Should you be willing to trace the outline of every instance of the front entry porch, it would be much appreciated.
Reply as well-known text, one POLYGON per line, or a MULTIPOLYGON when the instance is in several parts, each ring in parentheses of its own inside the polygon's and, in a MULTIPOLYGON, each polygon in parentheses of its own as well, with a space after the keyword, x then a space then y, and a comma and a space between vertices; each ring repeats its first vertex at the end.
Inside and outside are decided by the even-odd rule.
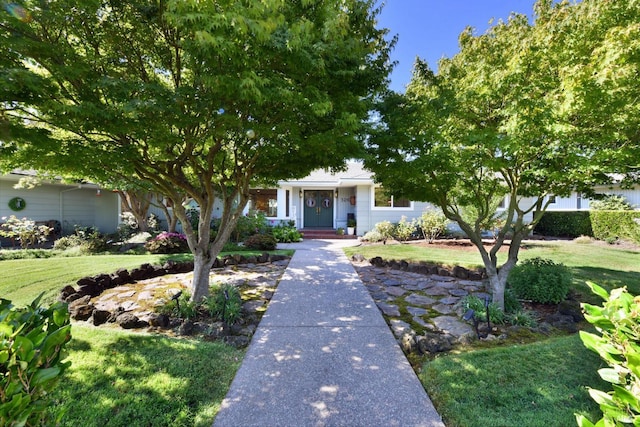
POLYGON ((305 228, 298 230, 303 234, 303 238, 306 239, 357 239, 357 235, 349 235, 345 234, 339 235, 337 234, 337 230, 332 228, 305 228))

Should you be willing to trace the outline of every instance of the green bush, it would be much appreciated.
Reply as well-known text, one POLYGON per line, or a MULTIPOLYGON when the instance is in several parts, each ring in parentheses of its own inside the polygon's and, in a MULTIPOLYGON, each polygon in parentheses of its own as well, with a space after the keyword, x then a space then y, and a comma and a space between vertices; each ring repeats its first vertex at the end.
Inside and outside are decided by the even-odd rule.
POLYGON ((380 240, 386 243, 386 240, 393 238, 394 230, 394 225, 389 221, 381 221, 383 222, 375 223, 374 230, 381 236, 380 240))
POLYGON ((247 238, 244 242, 244 246, 249 249, 260 250, 275 250, 277 245, 277 241, 272 235, 268 234, 256 234, 247 238))
POLYGON ((295 226, 287 225, 279 225, 272 228, 271 232, 274 237, 278 242, 285 243, 299 242, 302 238, 302 236, 295 226))
MULTIPOLYGON (((595 283, 587 283, 593 292, 604 300, 604 304, 600 306, 582 304, 586 320, 594 326, 600 335, 581 331, 580 336, 585 346, 598 354, 609 367, 597 371, 603 380, 612 384, 612 391, 607 392, 589 388, 589 394, 598 403, 603 414, 603 418, 594 425, 606 426, 640 425, 640 297, 629 294, 625 288, 613 289, 610 294, 595 283)), ((583 415, 576 415, 579 427, 591 427, 595 426, 583 415)))
MULTIPOLYGON (((70 364, 62 362, 62 349, 71 338, 69 316, 66 304, 58 302, 47 308, 39 306, 41 295, 26 308, 15 308, 8 300, 0 299, 0 426, 29 426, 52 425, 55 421, 49 419, 48 409, 51 405, 48 395, 55 387, 61 375, 70 364)), ((61 417, 63 413, 58 413, 57 418, 61 417)))
POLYGON ((534 229, 534 233, 541 235, 559 237, 566 237, 575 238, 581 236, 593 236, 592 224, 591 219, 590 212, 584 211, 552 211, 550 212, 545 212, 536 225, 534 229))
POLYGON ((640 244, 640 211, 591 211, 591 219, 593 230, 593 235, 596 239, 605 241, 614 242, 619 239, 628 240, 640 244))
POLYGON ((415 223, 421 232, 424 238, 428 243, 432 243, 435 239, 446 232, 449 221, 442 212, 434 209, 426 209, 415 223))
POLYGON ((205 304, 211 316, 229 324, 232 324, 241 317, 242 300, 239 290, 234 286, 230 284, 224 284, 222 285, 214 285, 210 287, 210 295, 205 302, 205 304))
POLYGON ((74 235, 65 236, 58 239, 54 242, 54 249, 59 250, 66 251, 73 248, 79 248, 79 254, 93 254, 103 252, 109 250, 109 244, 106 236, 103 235, 95 229, 87 227, 77 227, 74 235))
MULTIPOLYGON (((485 306, 485 301, 474 295, 468 295, 462 299, 462 307, 465 312, 470 309, 474 310, 474 317, 481 322, 486 320, 487 306, 485 306)), ((496 303, 491 302, 488 306, 490 321, 494 324, 504 324, 506 319, 505 314, 496 303)))
POLYGON ((149 240, 145 244, 145 249, 154 254, 171 254, 188 252, 189 248, 187 242, 186 236, 179 233, 174 233, 164 232, 149 240))
POLYGON ((164 304, 158 307, 156 311, 162 314, 183 319, 193 319, 197 317, 198 313, 198 303, 190 301, 191 294, 183 290, 177 298, 173 298, 164 304))
POLYGON ((411 221, 411 222, 407 221, 406 216, 402 216, 400 222, 396 224, 393 230, 393 234, 394 238, 401 242, 405 242, 411 238, 416 231, 416 226, 415 222, 411 221))
POLYGON ((372 243, 379 242, 384 240, 383 236, 377 231, 375 229, 364 234, 362 238, 363 241, 367 241, 372 243))
POLYGON ((530 300, 537 303, 547 304, 552 303, 556 304, 564 300, 568 293, 572 280, 572 276, 568 268, 561 264, 557 264, 550 260, 539 258, 527 259, 522 263, 515 266, 511 271, 508 278, 508 284, 514 291, 517 297, 521 299, 530 300))

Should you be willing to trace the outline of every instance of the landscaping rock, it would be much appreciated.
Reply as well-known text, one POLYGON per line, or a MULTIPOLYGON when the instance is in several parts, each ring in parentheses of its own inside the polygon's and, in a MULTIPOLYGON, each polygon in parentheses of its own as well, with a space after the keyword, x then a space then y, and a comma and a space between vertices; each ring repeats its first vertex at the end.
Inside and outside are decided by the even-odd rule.
POLYGON ((85 295, 69 304, 69 311, 71 319, 82 321, 86 320, 90 318, 94 310, 94 306, 90 302, 90 295, 85 295))
POLYGON ((398 317, 401 315, 398 306, 381 302, 376 303, 380 310, 387 316, 394 317, 398 317))
POLYGON ((118 325, 124 329, 133 329, 145 327, 150 325, 148 323, 141 320, 136 316, 131 313, 125 312, 120 314, 116 317, 115 321, 118 325))
POLYGON ((93 311, 92 320, 93 318, 93 325, 98 326, 108 322, 111 318, 112 314, 108 311, 104 310, 99 310, 97 309, 93 311))
POLYGON ((419 352, 422 354, 434 354, 442 352, 450 351, 453 347, 450 336, 434 333, 425 333, 425 336, 418 336, 415 338, 419 352))

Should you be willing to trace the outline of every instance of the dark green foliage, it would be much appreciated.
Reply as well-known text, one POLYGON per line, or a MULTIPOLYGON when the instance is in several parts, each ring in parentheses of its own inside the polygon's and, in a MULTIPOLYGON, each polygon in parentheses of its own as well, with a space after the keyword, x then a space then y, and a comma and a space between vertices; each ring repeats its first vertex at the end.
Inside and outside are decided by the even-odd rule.
POLYGON ((297 242, 301 240, 302 236, 295 226, 287 225, 279 225, 272 228, 271 232, 275 239, 279 242, 284 243, 288 243, 297 242))
POLYGON ((191 296, 189 292, 183 291, 178 297, 177 299, 172 299, 162 306, 157 309, 159 313, 183 319, 194 319, 198 314, 198 305, 194 302, 190 301, 191 296))
POLYGON ((581 236, 594 236, 591 220, 590 213, 585 211, 553 211, 544 213, 534 228, 534 233, 541 235, 559 237, 569 237, 573 238, 581 236))
POLYGON ((522 306, 515 293, 512 288, 505 288, 505 313, 514 313, 522 309, 522 306))
POLYGON ((591 220, 593 228, 593 235, 597 240, 614 241, 618 239, 629 240, 634 242, 640 244, 640 211, 591 211, 591 220))
POLYGON ((154 254, 169 254, 189 252, 189 249, 186 238, 183 234, 177 233, 163 232, 145 243, 145 249, 154 254))
POLYGON ((277 245, 277 241, 273 235, 267 234, 256 234, 247 238, 244 242, 244 246, 249 249, 262 250, 275 250, 277 245))
POLYGON ((241 314, 242 301, 239 289, 230 284, 224 284, 220 286, 216 285, 210 287, 210 296, 206 299, 205 304, 211 316, 229 324, 232 324, 239 319, 241 314))
MULTIPOLYGON (((596 425, 613 426, 640 426, 640 348, 638 344, 640 337, 640 299, 629 293, 626 288, 616 288, 609 292, 596 284, 587 282, 592 291, 604 300, 602 306, 582 304, 586 320, 594 326, 599 335, 584 331, 579 332, 585 346, 599 355, 609 368, 598 369, 598 373, 602 379, 610 383, 613 390, 607 392, 595 389, 589 389, 589 394, 599 404, 603 417, 596 425)), ((577 416, 579 427, 592 427, 595 425, 582 416, 577 416)))
MULTIPOLYGON (((464 312, 470 309, 474 310, 474 317, 481 322, 486 321, 487 317, 487 308, 484 301, 474 295, 470 295, 463 298, 462 305, 464 312)), ((495 324, 505 324, 505 313, 495 303, 491 302, 488 306, 490 321, 495 324)))
POLYGON ((508 284, 514 291, 517 297, 521 299, 530 300, 537 303, 547 304, 552 303, 557 304, 565 299, 569 290, 572 280, 572 276, 568 268, 561 264, 557 264, 550 260, 539 258, 531 258, 515 266, 510 273, 508 279, 508 284))
POLYGON ((25 308, 15 308, 9 300, 0 299, 0 426, 30 426, 51 425, 53 420, 48 419, 47 409, 50 405, 48 394, 54 389, 61 375, 70 364, 62 362, 62 349, 71 338, 69 316, 66 304, 58 302, 47 308, 39 306, 41 295, 25 308))
POLYGON ((109 245, 107 237, 100 233, 98 230, 91 227, 76 227, 74 234, 62 237, 54 242, 54 249, 59 250, 67 250, 72 248, 79 247, 82 254, 94 254, 104 252, 108 250, 110 245, 109 245))

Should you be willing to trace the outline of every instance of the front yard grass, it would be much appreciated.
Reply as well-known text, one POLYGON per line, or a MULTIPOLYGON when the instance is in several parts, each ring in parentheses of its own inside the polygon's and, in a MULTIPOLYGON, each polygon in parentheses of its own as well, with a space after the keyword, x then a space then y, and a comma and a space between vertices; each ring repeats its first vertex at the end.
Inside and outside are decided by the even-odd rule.
MULTIPOLYGON (((592 281, 608 289, 626 286, 630 292, 636 295, 640 294, 640 250, 635 250, 620 248, 614 245, 604 245, 596 243, 584 244, 561 240, 557 241, 526 241, 520 251, 518 259, 523 260, 538 257, 551 259, 557 263, 562 263, 571 269, 573 276, 574 289, 586 302, 599 303, 598 299, 593 297, 585 282, 592 281)), ((450 266, 458 265, 470 268, 483 266, 479 253, 475 247, 462 250, 454 247, 446 248, 435 245, 419 245, 410 243, 408 244, 367 245, 346 248, 345 253, 349 257, 357 253, 361 254, 367 259, 377 256, 387 259, 405 260, 409 262, 424 262, 450 266)), ((499 263, 505 262, 506 249, 502 248, 499 263)))
MULTIPOLYGON (((611 386, 600 379, 596 371, 605 366, 598 356, 584 347, 578 335, 574 334, 521 345, 505 345, 482 349, 465 348, 463 352, 446 354, 424 363, 419 374, 421 381, 448 427, 464 427, 517 426, 526 427, 567 426, 576 425, 574 413, 583 414, 593 421, 601 418, 598 406, 587 393, 587 386, 608 391, 611 386)), ((569 267, 574 275, 574 291, 582 301, 601 304, 601 300, 591 294, 584 282, 590 280, 609 288, 626 286, 632 294, 640 294, 640 250, 632 250, 598 244, 579 244, 571 241, 533 242, 526 242, 520 253, 520 260, 537 257, 547 258, 569 267)), ((477 249, 444 248, 436 245, 388 244, 384 245, 366 245, 344 249, 348 257, 358 253, 368 259, 377 256, 387 259, 405 260, 409 262, 425 262, 449 266, 460 265, 470 268, 483 266, 477 249)))
POLYGON ((60 426, 100 426, 123 427, 164 426, 210 426, 241 362, 244 352, 221 343, 182 339, 74 324, 72 328, 72 341, 67 345, 68 357, 64 360, 73 362, 51 397, 55 403, 51 410, 63 408, 67 411, 60 426))

